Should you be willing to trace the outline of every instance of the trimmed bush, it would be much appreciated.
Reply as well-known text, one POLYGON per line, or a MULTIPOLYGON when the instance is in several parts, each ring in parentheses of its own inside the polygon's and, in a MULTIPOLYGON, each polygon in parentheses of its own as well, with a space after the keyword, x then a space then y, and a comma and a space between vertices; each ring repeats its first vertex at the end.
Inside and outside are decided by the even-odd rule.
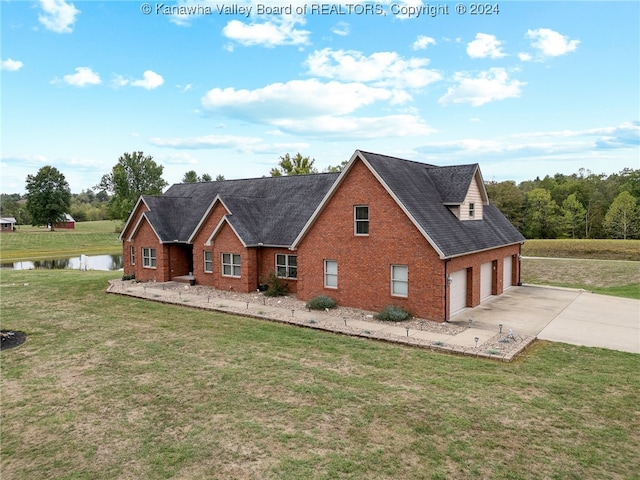
POLYGON ((404 321, 410 318, 410 314, 405 310, 401 307, 392 305, 388 305, 390 306, 385 307, 381 312, 375 315, 375 318, 382 321, 399 322, 404 321))
POLYGON ((123 281, 132 280, 136 279, 135 278, 135 274, 130 274, 126 275, 123 275, 122 278, 123 281))
POLYGON ((331 298, 324 295, 313 297, 306 305, 308 309, 317 310, 322 310, 334 308, 337 306, 336 302, 331 298))
POLYGON ((263 294, 270 297, 284 296, 288 293, 288 289, 287 284, 278 277, 272 270, 264 283, 268 284, 268 289, 263 294))

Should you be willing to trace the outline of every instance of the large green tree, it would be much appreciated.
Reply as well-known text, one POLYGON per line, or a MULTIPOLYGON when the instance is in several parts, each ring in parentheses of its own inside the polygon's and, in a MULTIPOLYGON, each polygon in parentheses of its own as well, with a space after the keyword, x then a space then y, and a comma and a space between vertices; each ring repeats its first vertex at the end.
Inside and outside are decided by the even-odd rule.
POLYGON ((106 191, 112 194, 109 206, 109 214, 111 218, 125 220, 130 214, 136 202, 141 195, 161 195, 164 187, 169 184, 162 178, 163 166, 156 163, 151 156, 145 156, 142 151, 130 153, 125 153, 118 159, 118 163, 112 168, 112 172, 103 176, 97 189, 106 191))
POLYGON ((36 175, 28 175, 26 181, 26 208, 30 215, 32 225, 50 225, 53 232, 54 224, 62 219, 64 214, 69 211, 71 202, 71 195, 69 186, 63 174, 53 166, 45 166, 40 169, 36 175))
POLYGON ((636 198, 626 191, 622 191, 613 201, 605 216, 604 223, 604 228, 611 237, 627 239, 629 237, 635 235, 639 222, 638 217, 639 217, 636 198))
POLYGON ((288 153, 284 156, 280 157, 279 166, 278 168, 272 168, 270 172, 271 176, 314 174, 318 173, 318 170, 313 165, 315 160, 308 157, 304 157, 299 153, 292 157, 288 153))
POLYGON ((563 225, 565 232, 573 238, 579 238, 583 232, 587 211, 577 197, 576 193, 572 193, 565 198, 562 202, 563 225))
POLYGON ((486 189, 490 200, 509 220, 518 230, 523 231, 523 216, 525 208, 525 194, 516 185, 515 181, 509 181, 497 182, 493 181, 485 184, 486 189))
POLYGON ((527 210, 525 215, 524 232, 525 237, 530 238, 555 238, 558 221, 558 207, 555 201, 551 198, 551 194, 543 188, 535 188, 526 194, 526 202, 527 210))

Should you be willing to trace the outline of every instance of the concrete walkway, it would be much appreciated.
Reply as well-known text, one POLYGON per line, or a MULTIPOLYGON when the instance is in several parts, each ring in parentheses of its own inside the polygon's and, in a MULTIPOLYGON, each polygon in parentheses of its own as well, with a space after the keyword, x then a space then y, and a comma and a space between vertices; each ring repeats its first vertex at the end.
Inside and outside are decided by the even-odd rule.
POLYGON ((291 310, 267 304, 260 296, 244 301, 195 294, 188 290, 166 288, 161 284, 113 281, 107 292, 203 309, 219 311, 349 335, 387 341, 460 354, 511 361, 537 338, 553 341, 640 353, 640 301, 594 294, 579 290, 534 286, 513 287, 500 296, 490 298, 478 307, 467 309, 452 318, 449 324, 458 326, 455 334, 451 334, 370 321, 363 314, 362 319, 347 319, 325 312, 309 311, 305 309, 291 310))

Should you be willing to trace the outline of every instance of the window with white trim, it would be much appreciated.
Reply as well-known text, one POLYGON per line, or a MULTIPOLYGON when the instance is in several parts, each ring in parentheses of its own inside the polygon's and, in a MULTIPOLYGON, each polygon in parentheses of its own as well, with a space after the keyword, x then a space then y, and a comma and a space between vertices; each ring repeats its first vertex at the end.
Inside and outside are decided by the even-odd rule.
POLYGON ((223 253, 222 256, 222 275, 224 276, 241 277, 241 257, 239 254, 223 253))
POLYGON ((212 273, 213 271, 213 263, 212 252, 210 251, 204 251, 204 272, 208 273, 212 273))
POLYGON ((152 248, 142 247, 143 265, 144 268, 156 268, 156 249, 152 248))
POLYGON ((338 262, 334 260, 324 260, 324 286, 327 288, 338 288, 338 262))
POLYGON ((276 254, 276 273, 279 278, 297 279, 297 255, 276 254))
POLYGON ((355 235, 369 235, 369 207, 365 205, 364 206, 354 206, 354 229, 355 235))
POLYGON ((134 246, 130 246, 130 261, 131 265, 135 265, 135 248, 134 246))
POLYGON ((469 204, 469 218, 471 219, 475 218, 475 204, 476 203, 472 202, 470 203, 469 204))
POLYGON ((391 291, 392 295, 397 296, 408 297, 408 266, 404 265, 391 265, 391 291))

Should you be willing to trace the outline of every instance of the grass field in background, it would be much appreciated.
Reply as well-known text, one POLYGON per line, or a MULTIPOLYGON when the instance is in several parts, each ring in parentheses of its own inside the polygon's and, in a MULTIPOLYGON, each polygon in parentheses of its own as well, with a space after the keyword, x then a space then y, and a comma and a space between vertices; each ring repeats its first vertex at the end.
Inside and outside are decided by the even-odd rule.
POLYGON ((80 255, 115 254, 122 253, 122 244, 118 239, 116 229, 123 222, 107 221, 82 222, 76 223, 76 229, 57 229, 52 232, 45 227, 19 226, 14 233, 0 233, 0 260, 4 262, 58 258, 62 258, 80 255))
POLYGON ((640 469, 640 432, 638 428, 640 388, 640 355, 560 344, 539 343, 513 364, 454 356, 261 321, 105 294, 106 281, 119 275, 115 272, 47 271, 3 271, 0 294, 3 329, 26 331, 29 340, 18 348, 1 352, 1 470, 3 480, 45 478, 68 479, 123 478, 404 479, 537 479, 636 478, 640 469))
POLYGON ((532 240, 527 240, 522 249, 522 256, 543 257, 568 258, 615 260, 627 260, 640 261, 640 240, 587 239, 534 239, 532 240))

